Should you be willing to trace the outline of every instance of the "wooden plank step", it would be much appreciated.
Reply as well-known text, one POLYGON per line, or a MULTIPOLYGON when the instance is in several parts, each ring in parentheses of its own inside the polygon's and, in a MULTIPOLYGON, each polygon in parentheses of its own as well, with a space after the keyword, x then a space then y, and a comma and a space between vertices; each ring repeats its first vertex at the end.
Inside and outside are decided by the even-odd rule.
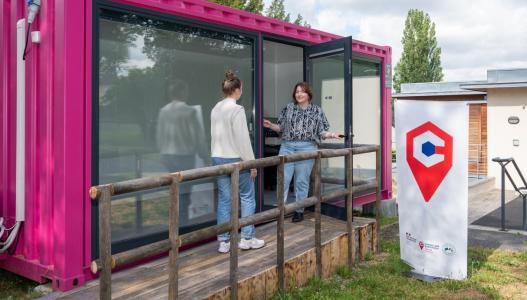
MULTIPOLYGON (((178 299, 230 299, 229 274, 229 255, 217 253, 217 243, 213 242, 182 252, 179 258, 179 292, 178 299)), ((257 236, 266 240, 266 246, 262 249, 247 251, 239 250, 238 299, 263 299, 276 293, 278 285, 278 278, 276 264, 276 221, 257 227, 257 236)), ((292 223, 287 219, 284 225, 285 247, 285 268, 286 288, 305 285, 316 273, 316 262, 314 246, 314 215, 306 213, 305 222, 292 223)), ((166 299, 168 295, 168 258, 162 258, 133 268, 112 274, 112 299, 166 299)), ((322 277, 327 278, 336 271, 338 266, 347 264, 347 254, 348 240, 345 222, 322 215, 322 277)), ((374 236, 376 223, 374 219, 354 218, 354 235, 355 240, 353 244, 355 256, 364 259, 369 251, 374 250, 379 238, 374 236)), ((82 287, 61 295, 61 299, 94 299, 99 297, 99 281, 93 281, 82 287)))

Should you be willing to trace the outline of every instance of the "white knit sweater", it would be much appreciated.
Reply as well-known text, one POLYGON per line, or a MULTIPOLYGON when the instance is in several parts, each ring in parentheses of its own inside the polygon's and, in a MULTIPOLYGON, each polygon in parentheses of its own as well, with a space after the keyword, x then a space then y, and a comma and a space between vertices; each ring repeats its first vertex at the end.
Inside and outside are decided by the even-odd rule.
POLYGON ((216 104, 211 113, 211 149, 212 157, 231 158, 241 158, 243 161, 255 159, 254 155, 248 129, 246 117, 244 109, 241 105, 236 104, 236 100, 230 98, 226 98, 216 104))

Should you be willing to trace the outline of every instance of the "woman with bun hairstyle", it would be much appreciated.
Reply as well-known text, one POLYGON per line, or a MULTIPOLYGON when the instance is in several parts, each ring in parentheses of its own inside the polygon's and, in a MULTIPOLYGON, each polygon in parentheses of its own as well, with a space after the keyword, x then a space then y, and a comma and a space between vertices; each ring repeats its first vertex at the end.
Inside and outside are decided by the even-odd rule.
MULTIPOLYGON (((310 86, 305 82, 299 82, 294 87, 292 96, 293 101, 283 108, 276 124, 264 119, 263 126, 271 129, 281 135, 281 145, 279 154, 284 155, 317 150, 320 143, 321 139, 336 138, 340 138, 340 134, 328 131, 330 126, 328 121, 321 107, 311 103, 313 95, 310 86)), ((284 197, 283 201, 286 202, 290 183, 294 175, 295 180, 294 186, 296 202, 297 201, 307 198, 309 189, 311 171, 315 160, 304 160, 285 164, 284 169, 284 197)), ((303 220, 303 209, 294 212, 292 222, 299 222, 303 220)))
MULTIPOLYGON (((225 98, 216 104, 211 113, 211 148, 213 165, 219 165, 255 159, 251 142, 244 108, 236 103, 242 95, 242 81, 231 71, 227 71, 221 87, 225 98)), ((255 201, 254 180, 257 174, 256 168, 249 171, 239 172, 239 187, 241 207, 241 216, 245 217, 254 214, 256 205, 255 201)), ((229 176, 217 176, 218 195, 217 224, 230 222, 231 203, 230 194, 231 188, 229 176)), ((255 225, 251 225, 241 228, 241 238, 238 244, 239 248, 245 250, 263 248, 265 241, 255 238, 255 225)), ((222 253, 230 252, 230 234, 229 232, 218 235, 219 246, 218 251, 222 253)))

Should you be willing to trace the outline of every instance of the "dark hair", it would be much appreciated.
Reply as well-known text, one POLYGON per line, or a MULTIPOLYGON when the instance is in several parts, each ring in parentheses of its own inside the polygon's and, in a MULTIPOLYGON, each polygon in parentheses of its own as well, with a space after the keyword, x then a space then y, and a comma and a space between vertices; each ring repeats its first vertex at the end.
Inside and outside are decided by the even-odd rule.
POLYGON ((241 81, 231 70, 227 70, 225 74, 225 78, 222 83, 222 90, 225 96, 228 96, 234 93, 236 89, 241 89, 241 81))
POLYGON ((167 97, 171 100, 175 100, 186 101, 188 97, 188 93, 189 91, 187 83, 186 84, 183 80, 176 79, 169 82, 167 88, 167 97))
POLYGON ((309 98, 309 102, 311 102, 313 95, 311 88, 308 83, 304 82, 298 82, 295 86, 292 93, 293 103, 295 103, 296 105, 297 101, 295 96, 297 88, 297 87, 301 87, 304 92, 308 94, 309 98))

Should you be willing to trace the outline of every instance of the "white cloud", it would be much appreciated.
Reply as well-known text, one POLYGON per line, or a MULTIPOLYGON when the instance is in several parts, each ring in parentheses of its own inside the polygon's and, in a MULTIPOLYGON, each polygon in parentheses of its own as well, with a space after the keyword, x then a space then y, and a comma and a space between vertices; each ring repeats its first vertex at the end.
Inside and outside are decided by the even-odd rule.
MULTIPOLYGON (((442 50, 441 58, 446 80, 450 81, 465 80, 477 80, 486 79, 486 69, 521 67, 527 68, 527 0, 490 0, 468 1, 451 0, 433 1, 411 0, 324 0, 285 0, 285 8, 294 18, 299 12, 314 28, 345 36, 351 35, 356 39, 382 45, 390 45, 393 50, 392 62, 394 66, 398 62, 401 52, 401 39, 407 11, 412 8, 421 9, 428 13, 435 24, 438 43, 442 50)), ((266 0, 266 7, 272 1, 266 0)))

